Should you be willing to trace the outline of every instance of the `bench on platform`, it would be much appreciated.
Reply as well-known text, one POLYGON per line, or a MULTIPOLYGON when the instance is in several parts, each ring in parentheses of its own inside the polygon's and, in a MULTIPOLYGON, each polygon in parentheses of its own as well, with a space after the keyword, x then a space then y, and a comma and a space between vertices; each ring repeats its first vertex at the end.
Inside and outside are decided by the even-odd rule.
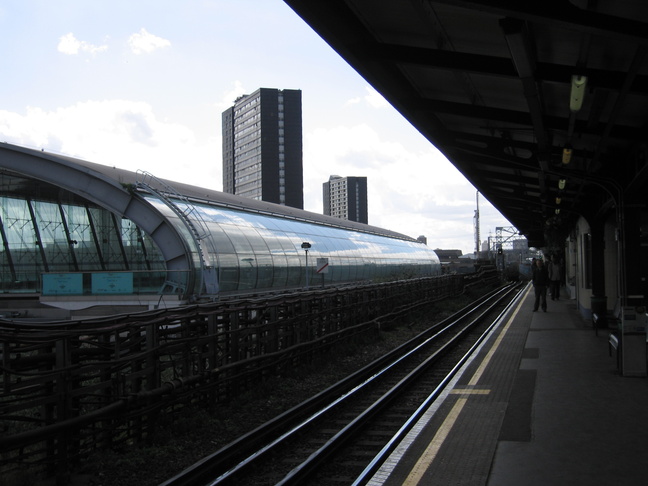
POLYGON ((618 299, 614 308, 611 312, 606 312, 605 314, 601 314, 594 312, 592 314, 592 323, 597 336, 598 334, 598 329, 602 328, 606 328, 619 329, 621 320, 621 309, 620 304, 618 299))

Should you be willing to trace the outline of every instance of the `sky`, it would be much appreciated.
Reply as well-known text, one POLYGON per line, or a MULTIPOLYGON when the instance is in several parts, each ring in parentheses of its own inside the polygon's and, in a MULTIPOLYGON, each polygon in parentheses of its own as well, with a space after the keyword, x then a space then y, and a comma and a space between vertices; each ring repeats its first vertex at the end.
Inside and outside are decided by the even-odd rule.
POLYGON ((511 224, 472 186, 450 162, 281 0, 3 0, 0 4, 0 49, 3 67, 0 79, 0 141, 62 154, 123 169, 147 171, 156 177, 222 191, 221 115, 239 95, 253 93, 258 87, 302 90, 304 193, 304 209, 322 214, 322 185, 331 175, 368 177, 369 224, 414 237, 425 235, 431 248, 460 249, 466 254, 475 251, 475 211, 479 203, 481 241, 495 236, 497 227, 511 228, 511 224))

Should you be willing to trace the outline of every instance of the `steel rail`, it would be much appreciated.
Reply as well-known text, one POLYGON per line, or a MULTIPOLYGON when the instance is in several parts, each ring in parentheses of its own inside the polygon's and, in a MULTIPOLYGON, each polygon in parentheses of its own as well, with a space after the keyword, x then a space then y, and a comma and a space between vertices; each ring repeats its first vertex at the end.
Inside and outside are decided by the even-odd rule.
MULTIPOLYGON (((384 408, 423 373, 442 357, 476 325, 487 312, 507 297, 514 290, 510 290, 506 294, 502 295, 481 314, 469 323, 449 341, 426 359, 398 383, 330 439, 321 447, 310 455, 307 460, 296 467, 275 486, 284 486, 300 484, 321 464, 332 454, 359 431, 370 419, 384 408)), ((444 388, 461 366, 455 366, 451 371, 442 381, 444 388)), ((480 336, 478 342, 482 341, 492 328, 493 324, 480 336)), ((437 396, 443 391, 437 387, 434 392, 438 391, 437 396)), ((462 362, 468 358, 464 355, 462 362)), ((494 322, 500 320, 498 316, 494 322)), ((473 346, 471 352, 477 347, 473 346)), ((210 483, 211 486, 218 483, 210 483)))

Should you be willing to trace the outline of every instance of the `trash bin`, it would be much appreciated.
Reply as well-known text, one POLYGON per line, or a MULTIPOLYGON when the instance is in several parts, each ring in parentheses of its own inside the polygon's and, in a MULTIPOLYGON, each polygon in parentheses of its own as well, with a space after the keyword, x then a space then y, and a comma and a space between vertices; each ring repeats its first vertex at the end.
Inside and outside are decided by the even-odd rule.
POLYGON ((622 310, 621 334, 622 376, 647 376, 648 367, 647 362, 647 341, 648 317, 643 307, 626 307, 624 306, 622 310))

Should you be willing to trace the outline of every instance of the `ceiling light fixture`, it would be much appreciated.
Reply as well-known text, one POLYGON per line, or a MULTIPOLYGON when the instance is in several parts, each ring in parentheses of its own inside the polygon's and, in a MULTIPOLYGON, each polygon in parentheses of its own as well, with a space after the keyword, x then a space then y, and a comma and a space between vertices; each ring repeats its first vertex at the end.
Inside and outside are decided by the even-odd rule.
POLYGON ((560 190, 564 190, 566 186, 566 179, 559 179, 558 183, 558 187, 560 190))
POLYGON ((586 87, 587 83, 587 76, 573 75, 571 79, 570 108, 571 112, 577 112, 581 109, 583 102, 586 87))
POLYGON ((562 159, 562 163, 565 165, 569 164, 571 160, 572 154, 573 149, 569 146, 565 146, 563 149, 562 159))
POLYGON ((561 202, 561 198, 560 197, 556 197, 555 201, 558 206, 561 202))

